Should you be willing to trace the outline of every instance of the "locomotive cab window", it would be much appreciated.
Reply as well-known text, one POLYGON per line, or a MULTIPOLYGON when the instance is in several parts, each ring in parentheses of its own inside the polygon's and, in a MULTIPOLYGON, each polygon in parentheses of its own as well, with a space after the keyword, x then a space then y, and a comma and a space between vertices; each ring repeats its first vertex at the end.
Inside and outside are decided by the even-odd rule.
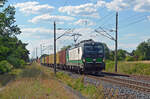
POLYGON ((84 53, 96 53, 94 54, 98 53, 97 54, 103 53, 103 46, 101 45, 96 45, 90 44, 92 45, 85 45, 84 51, 86 52, 84 53))

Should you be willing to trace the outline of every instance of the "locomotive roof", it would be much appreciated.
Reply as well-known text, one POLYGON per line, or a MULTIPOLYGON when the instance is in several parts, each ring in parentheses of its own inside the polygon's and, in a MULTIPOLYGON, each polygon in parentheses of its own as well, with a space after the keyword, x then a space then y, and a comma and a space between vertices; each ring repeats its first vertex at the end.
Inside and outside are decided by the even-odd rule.
POLYGON ((74 45, 69 49, 71 49, 81 46, 83 46, 85 44, 97 43, 102 44, 101 42, 95 42, 94 40, 90 39, 88 40, 84 40, 79 43, 78 43, 74 45))

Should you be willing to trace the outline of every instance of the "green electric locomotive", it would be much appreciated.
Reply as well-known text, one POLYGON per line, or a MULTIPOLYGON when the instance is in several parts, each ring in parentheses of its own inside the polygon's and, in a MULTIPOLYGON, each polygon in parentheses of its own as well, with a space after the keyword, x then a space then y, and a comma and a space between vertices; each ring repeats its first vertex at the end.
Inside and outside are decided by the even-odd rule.
POLYGON ((66 65, 69 66, 75 70, 78 70, 79 72, 90 73, 92 72, 97 73, 100 71, 104 70, 105 68, 104 56, 105 57, 104 47, 102 43, 93 41, 91 38, 90 40, 86 40, 82 41, 79 43, 75 45, 66 51, 66 65))

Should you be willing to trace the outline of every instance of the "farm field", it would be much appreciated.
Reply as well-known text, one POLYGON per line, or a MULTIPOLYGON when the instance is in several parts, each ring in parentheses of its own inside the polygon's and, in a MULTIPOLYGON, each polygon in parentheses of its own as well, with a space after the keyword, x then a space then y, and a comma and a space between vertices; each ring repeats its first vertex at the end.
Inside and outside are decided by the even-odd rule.
MULTIPOLYGON (((128 74, 137 75, 146 75, 150 76, 150 61, 137 61, 129 62, 123 61, 119 61, 118 64, 118 73, 128 74)), ((109 72, 114 72, 115 71, 115 67, 114 64, 116 64, 112 61, 107 61, 106 64, 106 70, 104 71, 109 72)))

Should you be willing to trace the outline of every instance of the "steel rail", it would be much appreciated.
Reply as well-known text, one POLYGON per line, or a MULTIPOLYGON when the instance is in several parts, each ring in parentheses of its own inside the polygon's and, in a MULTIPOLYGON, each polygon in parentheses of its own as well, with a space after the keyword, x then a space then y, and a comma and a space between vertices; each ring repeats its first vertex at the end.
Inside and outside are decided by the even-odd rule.
POLYGON ((89 75, 87 75, 87 77, 92 78, 98 80, 100 80, 108 82, 115 84, 119 84, 119 85, 134 89, 140 91, 148 93, 150 93, 150 84, 142 82, 142 83, 137 81, 131 80, 129 78, 129 80, 121 78, 116 78, 111 76, 111 77, 106 76, 102 77, 98 77, 89 75))

